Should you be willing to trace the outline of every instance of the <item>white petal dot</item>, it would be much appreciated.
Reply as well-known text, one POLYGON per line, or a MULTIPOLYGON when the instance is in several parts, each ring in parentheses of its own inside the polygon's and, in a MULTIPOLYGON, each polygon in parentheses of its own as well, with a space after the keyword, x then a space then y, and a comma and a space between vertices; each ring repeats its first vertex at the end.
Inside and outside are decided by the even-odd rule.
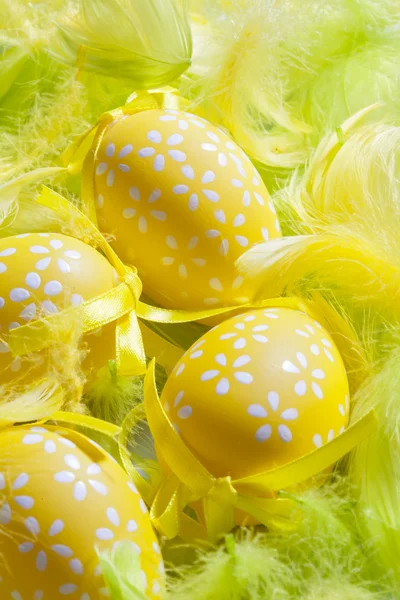
POLYGON ((86 497, 87 493, 86 487, 84 483, 81 481, 75 482, 73 494, 74 498, 78 501, 84 501, 86 497))
POLYGON ((159 154, 155 157, 153 167, 156 172, 162 172, 165 166, 165 159, 163 155, 159 154))
POLYGON ((201 182, 205 184, 207 184, 213 182, 215 179, 215 174, 213 171, 209 170, 205 172, 201 179, 201 182))
POLYGON ((54 240, 50 240, 49 244, 53 249, 57 250, 63 247, 63 243, 61 240, 53 239, 54 240))
POLYGON ((115 151, 115 144, 111 143, 107 145, 106 149, 106 153, 107 157, 111 157, 114 155, 115 151))
POLYGON ((344 418, 345 414, 345 410, 343 405, 341 404, 340 403, 338 408, 340 413, 344 418))
POLYGON ((251 416, 259 418, 263 418, 267 417, 267 412, 263 406, 259 404, 250 404, 247 409, 247 413, 251 416))
POLYGON ((108 164, 104 162, 100 162, 96 169, 96 175, 100 175, 104 174, 107 170, 108 168, 108 164))
POLYGON ((245 347, 246 347, 246 342, 245 338, 241 337, 242 338, 239 338, 235 341, 233 346, 235 350, 236 349, 241 349, 245 347))
POLYGON ((139 502, 140 508, 143 514, 147 514, 147 508, 145 503, 142 498, 139 502))
POLYGON ((182 419, 186 419, 190 417, 192 414, 192 407, 187 405, 180 408, 177 413, 178 417, 182 419))
POLYGON ((0 473, 0 490, 6 489, 5 488, 5 484, 6 485, 4 474, 0 473))
POLYGON ((252 329, 253 332, 256 332, 265 331, 269 329, 269 326, 264 324, 259 324, 261 325, 254 326, 252 329))
POLYGON ((211 132, 207 132, 207 136, 213 141, 217 143, 220 143, 220 139, 215 133, 211 132))
POLYGON ((242 188, 244 184, 243 183, 241 180, 236 179, 232 179, 231 182, 233 186, 238 188, 242 188))
POLYGON ((245 218, 243 214, 238 214, 234 219, 233 223, 234 227, 237 227, 243 225, 245 222, 245 218))
POLYGON ((227 157, 225 154, 220 152, 218 155, 218 164, 223 167, 226 167, 228 162, 227 157))
POLYGON ((278 410, 279 404, 279 396, 278 392, 268 392, 268 402, 273 411, 278 410))
POLYGON ((199 258, 196 258, 192 259, 192 261, 196 266, 200 267, 204 267, 206 264, 206 263, 205 259, 199 258))
POLYGON ((80 463, 77 457, 71 454, 68 454, 64 456, 64 461, 68 467, 75 470, 79 470, 81 467, 80 463))
POLYGON ((26 275, 25 282, 27 286, 33 289, 38 289, 41 283, 41 279, 39 275, 35 272, 31 272, 26 275))
POLYGON ((187 122, 183 120, 179 120, 178 125, 179 129, 183 130, 187 130, 189 126, 187 122))
POLYGON ((164 257, 161 259, 161 263, 165 266, 169 266, 175 263, 175 258, 171 257, 164 257))
POLYGON ((0 297, 0 308, 3 308, 5 304, 5 302, 4 298, 0 297))
POLYGON ((334 437, 334 431, 332 428, 331 431, 330 429, 328 433, 327 440, 328 442, 332 441, 334 437))
POLYGON ((183 136, 179 134, 174 134, 170 136, 167 141, 167 145, 171 146, 180 144, 183 140, 183 136))
POLYGON ((156 219, 162 222, 165 222, 167 218, 167 214, 163 211, 150 211, 150 214, 156 219))
POLYGON ((177 150, 169 150, 168 153, 171 158, 177 162, 185 162, 185 161, 187 157, 185 153, 181 151, 177 150))
POLYGON ((30 296, 30 292, 23 288, 15 288, 11 290, 9 295, 10 299, 14 302, 21 302, 29 298, 30 296))
POLYGON ((107 185, 108 187, 112 187, 114 183, 115 177, 114 171, 112 170, 110 170, 107 175, 107 181, 106 179, 107 185))
POLYGON ((189 210, 193 211, 197 210, 199 203, 198 195, 196 194, 191 194, 188 205, 189 209, 189 210))
POLYGON ((297 351, 296 356, 299 362, 303 368, 307 368, 307 364, 308 364, 307 360, 304 354, 300 352, 298 352, 297 351))
POLYGON ((318 399, 323 399, 324 396, 321 388, 316 382, 312 382, 311 386, 313 391, 315 395, 318 399))
POLYGON ((78 587, 77 585, 70 583, 65 583, 59 587, 59 590, 60 594, 65 595, 69 595, 77 591, 78 587))
POLYGON ((110 529, 106 528, 98 528, 96 531, 96 535, 97 539, 105 541, 110 540, 114 538, 114 534, 110 529))
POLYGON ((106 511, 106 514, 108 519, 111 523, 117 527, 119 527, 120 523, 120 518, 118 513, 116 509, 112 507, 108 507, 106 511))
POLYGON ((332 355, 327 348, 324 348, 324 352, 327 357, 330 361, 331 362, 333 363, 334 361, 334 359, 332 355))
POLYGON ((64 256, 68 257, 69 258, 74 259, 76 260, 81 258, 81 254, 79 252, 72 250, 68 250, 64 252, 64 256))
POLYGON ((49 257, 41 259, 36 263, 36 269, 41 270, 41 271, 46 269, 49 265, 51 261, 51 258, 49 257))
POLYGON ((205 298, 203 301, 204 304, 208 306, 212 306, 218 304, 219 304, 220 300, 218 298, 208 297, 210 298, 205 298))
POLYGON ((25 435, 22 441, 24 445, 30 445, 42 442, 43 441, 43 437, 42 435, 34 434, 29 434, 25 435))
POLYGON ((5 249, 0 252, 0 256, 3 257, 9 256, 15 254, 16 250, 15 248, 8 248, 6 249, 5 249))
POLYGON ((242 323, 236 323, 234 326, 235 328, 239 330, 243 330, 245 329, 245 325, 242 323))
POLYGON ((298 367, 294 365, 291 361, 287 360, 285 360, 282 365, 282 369, 287 372, 296 374, 300 373, 300 371, 298 367))
POLYGON ((264 205, 264 201, 263 197, 257 192, 254 192, 254 196, 255 196, 257 202, 262 206, 264 205))
POLYGON ((5 525, 9 524, 9 521, 10 523, 12 517, 12 513, 10 505, 7 502, 0 507, 0 524, 5 525))
POLYGON ((242 355, 236 359, 233 364, 234 369, 235 368, 238 368, 243 366, 249 363, 251 360, 250 356, 246 355, 242 355))
POLYGON ((202 374, 200 378, 202 382, 208 381, 214 378, 219 375, 220 371, 218 370, 209 370, 202 373, 202 374))
POLYGON ((257 430, 257 431, 255 435, 257 441, 262 442, 264 442, 268 440, 271 436, 272 430, 271 425, 267 424, 262 426, 257 430))
POLYGON ((130 167, 128 165, 121 163, 119 164, 118 165, 118 169, 123 172, 130 172, 130 167))
POLYGON ((8 330, 10 331, 19 327, 20 327, 20 324, 17 322, 11 322, 8 326, 8 330))
POLYGON ((226 222, 226 217, 224 211, 220 209, 214 212, 215 217, 220 223, 225 224, 226 222))
POLYGON ((221 282, 218 278, 213 278, 209 280, 209 286, 213 289, 217 291, 222 292, 223 290, 223 286, 221 282))
POLYGON ((307 390, 307 386, 305 381, 303 380, 301 380, 297 382, 294 387, 295 393, 299 396, 304 396, 307 390))
POLYGON ((298 418, 298 413, 297 409, 293 408, 289 408, 285 410, 284 410, 281 415, 281 418, 285 420, 294 420, 298 418))
POLYGON ((202 143, 201 146, 202 149, 206 151, 211 152, 217 151, 217 147, 213 144, 207 143, 202 143))
POLYGON ((309 338, 311 336, 308 333, 301 330, 295 330, 295 332, 296 334, 305 338, 309 338))
POLYGON ((129 207, 127 208, 125 208, 122 212, 123 218, 128 219, 129 219, 133 218, 136 214, 136 209, 129 207))
POLYGON ((27 553, 31 551, 33 549, 34 545, 32 542, 22 542, 18 547, 19 552, 23 553, 27 553))
POLYGON ((250 192, 247 190, 245 190, 243 194, 242 200, 242 204, 247 207, 248 206, 250 205, 251 199, 250 192))
POLYGON ((214 203, 219 201, 219 197, 220 198, 218 193, 212 190, 209 190, 203 189, 202 192, 207 198, 209 200, 214 203))
POLYGON ((84 572, 83 566, 80 560, 76 558, 74 558, 69 561, 69 565, 72 572, 78 575, 82 575, 84 572))
MULTIPOLYGON (((327 340, 328 339, 322 338, 322 340, 321 340, 323 345, 329 348, 332 348, 332 344, 327 340)), ((309 325, 308 327, 310 327, 309 325)))
POLYGON ((249 243, 247 238, 244 236, 235 236, 236 241, 238 242, 240 246, 245 247, 247 247, 249 243))
POLYGON ((69 483, 74 481, 75 480, 75 476, 72 472, 66 471, 59 471, 61 472, 57 472, 54 476, 55 481, 56 481, 60 483, 69 483))
POLYGON ((147 221, 145 217, 144 216, 140 216, 139 218, 138 227, 140 232, 142 233, 146 233, 147 231, 147 221))
POLYGON ((162 139, 161 133, 155 130, 152 130, 148 132, 147 137, 148 140, 154 143, 159 143, 163 140, 162 139))
POLYGON ((39 551, 39 552, 36 559, 36 567, 38 571, 43 572, 46 570, 47 566, 47 557, 44 551, 39 551))
POLYGON ((22 508, 28 510, 29 510, 33 507, 34 503, 34 499, 28 496, 17 496, 15 497, 14 498, 15 502, 22 508))
POLYGON ((60 533, 64 530, 64 524, 62 520, 58 519, 52 523, 52 524, 49 529, 48 535, 52 537, 59 534, 60 533))
POLYGON ((128 532, 133 532, 137 530, 138 528, 138 526, 135 520, 134 521, 133 519, 128 521, 127 526, 126 528, 128 532))
POLYGON ((292 434, 291 430, 285 425, 282 424, 278 425, 278 433, 280 438, 283 442, 288 443, 292 440, 292 434))
POLYGON ((0 262, 0 274, 5 272, 6 270, 7 272, 7 267, 4 263, 0 262))
POLYGON ((195 176, 194 170, 193 169, 191 165, 184 165, 181 169, 183 175, 186 177, 191 180, 194 180, 195 176))
POLYGON ((312 371, 312 376, 320 380, 325 378, 325 374, 323 370, 321 369, 316 369, 312 371))
POLYGON ((12 485, 12 489, 15 490, 22 489, 20 488, 24 487, 29 480, 29 476, 25 473, 21 473, 21 474, 17 476, 12 485))
POLYGON ((44 592, 41 590, 37 590, 34 592, 33 599, 34 600, 43 600, 44 596, 44 592))
POLYGON ((177 184, 179 185, 174 186, 172 190, 175 194, 180 195, 187 193, 189 190, 188 186, 181 184, 177 184))
POLYGON ((133 147, 130 143, 122 148, 118 155, 119 158, 123 158, 125 157, 132 152, 133 148, 133 147))
POLYGON ((239 371, 234 373, 234 378, 235 376, 236 380, 243 384, 250 384, 253 382, 253 378, 251 374, 244 372, 239 371))
POLYGON ((150 147, 146 147, 141 149, 140 149, 138 153, 138 156, 142 158, 146 158, 155 154, 155 149, 150 147))
POLYGON ((58 555, 64 558, 69 558, 73 556, 73 552, 72 549, 65 545, 61 544, 56 544, 51 546, 51 549, 58 555))
POLYGON ((71 268, 69 264, 64 260, 60 258, 57 261, 58 266, 61 272, 65 274, 65 273, 69 273, 71 270, 71 268))
POLYGON ((313 355, 318 356, 320 354, 320 350, 317 344, 312 344, 310 347, 310 349, 313 355))
POLYGON ((85 302, 84 301, 83 297, 79 294, 73 294, 71 298, 71 302, 72 306, 76 306, 81 304, 85 302))
POLYGON ((184 391, 180 391, 176 396, 174 402, 174 407, 178 406, 178 405, 181 401, 184 395, 184 391))
POLYGON ((170 235, 166 237, 166 243, 169 248, 173 249, 177 249, 178 247, 177 240, 176 242, 176 238, 170 235))
POLYGON ((220 353, 215 356, 215 360, 218 364, 222 366, 226 366, 227 364, 227 360, 225 354, 221 353, 220 353))
POLYGON ((229 248, 229 243, 227 239, 223 239, 220 246, 220 253, 222 256, 226 256, 228 254, 229 248))
POLYGON ((104 496, 108 495, 108 489, 104 484, 100 482, 95 480, 89 479, 88 481, 91 486, 95 491, 104 496))
POLYGON ((223 378, 217 383, 216 388, 216 393, 219 395, 224 395, 228 393, 230 388, 230 384, 228 379, 227 378, 223 378))

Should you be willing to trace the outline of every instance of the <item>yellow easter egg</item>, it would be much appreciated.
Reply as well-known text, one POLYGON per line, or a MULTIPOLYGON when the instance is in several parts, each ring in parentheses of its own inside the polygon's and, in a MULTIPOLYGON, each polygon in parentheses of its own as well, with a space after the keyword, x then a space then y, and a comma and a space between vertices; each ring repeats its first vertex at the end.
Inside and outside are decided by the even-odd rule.
POLYGON ((139 555, 142 578, 148 598, 157 598, 163 589, 163 564, 156 538, 151 526, 146 506, 125 472, 101 447, 76 432, 56 427, 23 427, 9 428, 0 434, 0 553, 0 598, 17 600, 54 600, 67 598, 71 600, 98 600, 108 596, 95 548, 101 551, 111 549, 116 542, 127 541, 139 555))
POLYGON ((198 309, 242 304, 252 299, 253 291, 235 268, 235 262, 241 254, 255 244, 281 235, 278 220, 266 187, 248 157, 226 134, 203 119, 188 113, 171 110, 151 110, 120 118, 108 126, 96 153, 94 165, 94 190, 100 227, 114 236, 113 246, 123 261, 136 265, 148 296, 164 307, 198 309))
POLYGON ((290 462, 318 448, 342 432, 348 423, 349 401, 349 388, 344 364, 331 336, 311 317, 299 311, 283 308, 270 308, 251 311, 232 318, 213 328, 188 350, 174 368, 164 388, 161 399, 168 416, 185 443, 202 463, 215 476, 230 476, 237 478, 261 472, 290 462))
MULTIPOLYGON (((0 381, 5 382, 17 378, 31 381, 45 372, 45 355, 13 359, 7 344, 9 331, 39 318, 48 316, 93 298, 111 289, 116 283, 115 271, 106 258, 93 248, 79 240, 65 235, 44 233, 30 233, 0 239, 0 381)), ((115 337, 115 324, 112 323, 84 337, 88 353, 83 365, 85 372, 96 371, 114 357, 115 337)))

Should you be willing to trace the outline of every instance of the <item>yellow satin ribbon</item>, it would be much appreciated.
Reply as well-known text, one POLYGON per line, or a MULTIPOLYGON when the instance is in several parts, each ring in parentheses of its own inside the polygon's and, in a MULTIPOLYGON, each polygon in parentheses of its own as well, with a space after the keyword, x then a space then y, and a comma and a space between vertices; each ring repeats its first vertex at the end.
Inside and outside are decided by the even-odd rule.
MULTIPOLYGON (((155 385, 154 361, 151 361, 145 380, 145 396, 144 405, 148 423, 160 454, 171 470, 170 475, 162 482, 153 500, 150 513, 153 524, 160 533, 168 538, 172 538, 181 533, 183 526, 187 528, 187 515, 183 512, 189 504, 201 501, 204 515, 204 527, 209 539, 215 541, 220 536, 230 531, 235 523, 234 516, 237 509, 243 512, 271 529, 290 530, 296 527, 296 522, 300 517, 298 504, 292 499, 280 497, 279 492, 319 475, 327 468, 336 462, 375 431, 377 424, 375 413, 371 411, 340 435, 323 446, 294 461, 271 470, 234 480, 229 477, 215 477, 202 465, 185 444, 172 425, 161 404, 155 385)), ((201 524, 197 523, 197 530, 201 531, 201 524)))

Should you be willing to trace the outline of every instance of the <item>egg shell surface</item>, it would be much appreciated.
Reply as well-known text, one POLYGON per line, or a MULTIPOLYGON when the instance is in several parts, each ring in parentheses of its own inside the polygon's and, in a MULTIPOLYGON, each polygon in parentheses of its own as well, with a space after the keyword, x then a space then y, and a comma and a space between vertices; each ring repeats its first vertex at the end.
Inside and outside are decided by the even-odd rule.
POLYGON ((207 121, 190 113, 168 110, 151 110, 120 118, 109 125, 96 153, 93 177, 98 218, 101 229, 116 236, 112 245, 123 261, 135 265, 143 282, 145 294, 164 307, 199 309, 242 304, 252 299, 253 289, 236 269, 235 260, 254 244, 281 236, 280 226, 268 192, 256 169, 243 151, 222 131, 207 121))
MULTIPOLYGON (((117 283, 115 271, 107 259, 92 247, 77 239, 60 234, 44 233, 30 233, 0 239, 0 382, 6 382, 17 378, 21 381, 29 382, 42 375, 46 370, 45 351, 39 355, 13 359, 7 344, 9 331, 39 318, 49 316, 71 306, 76 306, 109 290, 117 283)), ((100 330, 91 332, 84 337, 89 353, 83 364, 83 369, 88 373, 97 370, 115 356, 115 323, 111 323, 100 330)))
POLYGON ((163 588, 163 564, 158 544, 151 526, 146 506, 124 470, 99 446, 87 438, 73 431, 55 427, 23 426, 4 430, 0 436, 0 598, 14 600, 99 600, 108 596, 96 550, 107 550, 120 541, 128 541, 140 556, 141 575, 149 598, 158 598, 163 588))
POLYGON ((185 353, 172 372, 163 390, 161 401, 171 421, 185 443, 206 468, 215 476, 231 476, 236 478, 258 473, 288 463, 320 447, 345 430, 349 416, 349 388, 344 364, 331 336, 318 322, 302 312, 284 308, 270 308, 251 311, 231 318, 209 331, 185 353))

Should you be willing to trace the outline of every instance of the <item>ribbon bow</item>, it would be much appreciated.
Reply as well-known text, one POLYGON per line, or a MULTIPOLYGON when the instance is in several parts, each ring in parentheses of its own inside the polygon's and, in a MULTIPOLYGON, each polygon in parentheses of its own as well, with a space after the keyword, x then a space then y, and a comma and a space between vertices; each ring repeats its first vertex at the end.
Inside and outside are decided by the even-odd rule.
MULTIPOLYGON (((214 477, 195 457, 175 430, 161 404, 155 385, 155 364, 153 360, 149 366, 145 381, 145 395, 144 406, 147 420, 159 453, 171 470, 153 496, 150 515, 155 528, 169 539, 179 535, 193 537, 207 537, 213 541, 231 530, 235 524, 235 510, 239 511, 272 529, 289 530, 294 529, 300 516, 299 505, 280 491, 311 479, 336 462, 371 434, 377 428, 377 420, 374 411, 369 412, 340 435, 325 445, 294 461, 271 470, 234 480, 229 477, 214 477), (186 507, 198 503, 202 506, 199 515, 202 523, 190 518, 185 511, 186 507)), ((140 485, 139 476, 135 475, 136 482, 140 485)))

